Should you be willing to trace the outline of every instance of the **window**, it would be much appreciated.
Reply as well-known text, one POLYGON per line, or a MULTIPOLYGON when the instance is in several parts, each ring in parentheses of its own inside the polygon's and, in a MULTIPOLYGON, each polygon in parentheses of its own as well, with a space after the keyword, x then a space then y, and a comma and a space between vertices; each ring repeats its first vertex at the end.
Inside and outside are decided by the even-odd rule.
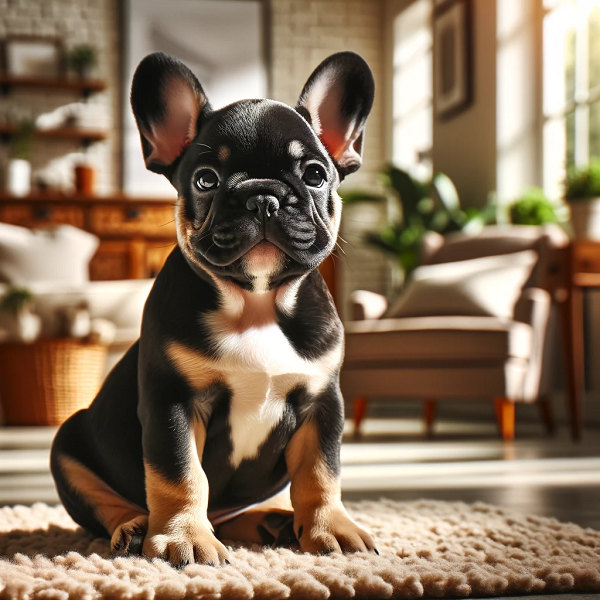
POLYGON ((550 197, 562 197, 566 169, 572 165, 586 165, 592 157, 600 157, 600 0, 544 0, 544 186, 550 197))
POLYGON ((422 171, 420 175, 427 176, 431 171, 433 72, 433 56, 432 52, 433 40, 431 27, 432 11, 432 0, 417 0, 395 17, 393 31, 394 46, 393 63, 393 162, 399 167, 413 171, 420 166, 422 171))

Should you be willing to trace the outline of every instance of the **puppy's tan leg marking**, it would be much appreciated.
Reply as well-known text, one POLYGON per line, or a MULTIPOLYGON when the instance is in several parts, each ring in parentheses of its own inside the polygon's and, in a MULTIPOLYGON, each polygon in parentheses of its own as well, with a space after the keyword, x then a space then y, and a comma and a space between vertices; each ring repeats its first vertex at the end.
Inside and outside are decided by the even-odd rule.
POLYGON ((293 511, 288 487, 284 490, 240 515, 217 526, 216 533, 218 539, 240 541, 268 545, 272 547, 279 546, 298 546, 293 529, 293 511))
POLYGON ((170 481, 145 461, 146 494, 149 511, 149 524, 148 533, 144 541, 143 554, 149 557, 164 558, 176 566, 197 562, 217 565, 228 560, 228 551, 214 536, 211 525, 207 517, 208 493, 208 479, 201 466, 201 457, 206 437, 205 427, 200 422, 195 425, 195 435, 190 435, 189 468, 187 475, 178 482, 170 481))
POLYGON ((71 488, 81 496, 93 509, 97 519, 104 527, 111 538, 111 552, 119 554, 127 554, 132 535, 143 535, 147 528, 147 511, 124 498, 86 467, 76 460, 66 455, 61 455, 58 460, 61 469, 71 488))
POLYGON ((307 552, 316 553, 374 551, 376 547, 371 536, 353 521, 342 504, 340 482, 327 465, 321 449, 316 425, 309 419, 293 436, 286 449, 286 460, 291 482, 291 499, 294 510, 294 529, 302 550, 307 552))

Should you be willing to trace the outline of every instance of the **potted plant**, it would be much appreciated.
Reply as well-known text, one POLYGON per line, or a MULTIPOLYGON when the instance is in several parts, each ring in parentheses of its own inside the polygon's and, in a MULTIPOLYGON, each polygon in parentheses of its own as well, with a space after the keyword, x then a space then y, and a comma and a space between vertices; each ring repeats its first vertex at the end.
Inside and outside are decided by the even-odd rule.
POLYGON ((538 226, 547 223, 561 223, 566 221, 565 208, 564 206, 549 199, 541 188, 537 187, 530 187, 525 190, 522 196, 513 202, 509 207, 509 219, 512 224, 519 225, 523 225, 538 226))
POLYGON ((33 313, 32 310, 34 299, 30 289, 10 286, 0 302, 0 310, 8 313, 11 317, 9 333, 14 340, 27 343, 32 342, 40 335, 41 329, 41 320, 40 316, 33 313))
POLYGON ((31 154, 31 144, 34 128, 33 122, 29 120, 21 120, 16 131, 11 137, 11 141, 8 160, 6 178, 6 186, 9 193, 18 196, 27 196, 31 189, 31 164, 29 161, 31 154))
POLYGON ((87 44, 82 44, 76 46, 71 49, 68 55, 68 62, 79 78, 88 78, 91 76, 93 68, 97 65, 97 51, 94 46, 87 44))
POLYGON ((573 231, 575 239, 585 239, 600 240, 600 159, 596 159, 586 167, 573 167, 568 170, 565 189, 565 196, 570 208, 573 231))
MULTIPOLYGON (((475 232, 496 219, 496 207, 490 204, 482 209, 471 208, 463 209, 460 204, 458 193, 451 179, 443 173, 435 173, 430 181, 421 181, 413 177, 407 172, 394 166, 389 166, 382 175, 384 186, 390 196, 399 204, 399 208, 382 229, 368 234, 365 239, 369 244, 395 256, 402 270, 405 279, 417 267, 420 247, 423 238, 427 233, 433 231, 442 235, 461 230, 475 232)), ((362 201, 382 201, 382 195, 359 191, 342 193, 344 204, 362 201)))

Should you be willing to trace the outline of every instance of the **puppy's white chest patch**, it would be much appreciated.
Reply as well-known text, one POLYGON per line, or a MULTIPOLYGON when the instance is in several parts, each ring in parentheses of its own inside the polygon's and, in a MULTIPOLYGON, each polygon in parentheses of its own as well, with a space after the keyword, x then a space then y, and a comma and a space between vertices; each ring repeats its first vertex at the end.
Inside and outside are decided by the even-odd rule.
POLYGON ((328 382, 330 371, 321 361, 307 361, 297 354, 277 324, 270 324, 260 327, 252 328, 240 333, 224 333, 217 336, 219 346, 223 353, 220 366, 224 373, 226 382, 232 393, 229 420, 233 450, 230 461, 236 469, 243 460, 256 457, 260 448, 283 417, 287 394, 298 385, 305 385, 315 394, 328 382))
POLYGON ((219 358, 209 358, 173 341, 167 348, 167 354, 180 374, 184 376, 193 388, 201 390, 217 381, 223 382, 231 391, 229 421, 233 451, 229 459, 232 466, 236 469, 243 460, 255 458, 270 434, 283 417, 288 394, 296 387, 303 385, 312 396, 320 393, 329 383, 333 374, 339 367, 342 356, 342 345, 336 346, 316 360, 305 359, 296 352, 277 323, 269 323, 239 331, 224 327, 223 321, 215 318, 211 324, 212 340, 217 346, 219 358))

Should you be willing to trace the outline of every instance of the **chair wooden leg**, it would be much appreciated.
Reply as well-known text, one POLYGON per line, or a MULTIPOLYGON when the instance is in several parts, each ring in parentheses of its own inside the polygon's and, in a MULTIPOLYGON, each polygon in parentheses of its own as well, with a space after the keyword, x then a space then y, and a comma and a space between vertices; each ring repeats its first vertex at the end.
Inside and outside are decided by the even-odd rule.
POLYGON ((354 431, 354 436, 358 437, 361 435, 360 428, 362 422, 365 416, 368 403, 367 398, 362 397, 358 397, 354 399, 353 409, 354 431))
POLYGON ((542 420, 544 424, 549 435, 554 435, 556 430, 554 418, 552 410, 551 404, 548 398, 543 397, 538 399, 538 403, 542 420))
POLYGON ((505 398, 501 397, 496 399, 495 402, 496 414, 497 420, 503 440, 508 441, 513 440, 515 436, 515 403, 505 398))
POLYGON ((430 438, 433 436, 433 429, 436 413, 437 405, 437 401, 433 399, 429 399, 424 402, 424 412, 425 432, 427 437, 430 438))

